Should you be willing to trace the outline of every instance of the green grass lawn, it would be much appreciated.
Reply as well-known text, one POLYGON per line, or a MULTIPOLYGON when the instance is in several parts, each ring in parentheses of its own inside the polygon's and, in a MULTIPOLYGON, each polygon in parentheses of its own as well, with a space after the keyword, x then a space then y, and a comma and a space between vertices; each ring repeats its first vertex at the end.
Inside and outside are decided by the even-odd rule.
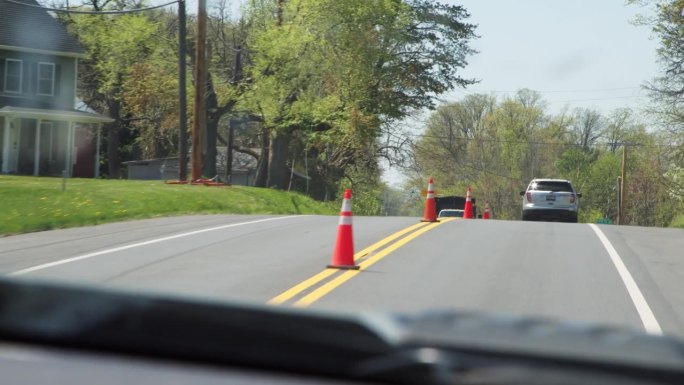
POLYGON ((268 189, 239 186, 227 187, 216 187, 181 185, 168 185, 161 181, 145 181, 78 179, 68 179, 65 192, 62 192, 62 178, 5 176, 0 176, 0 234, 4 235, 125 220, 185 214, 231 213, 238 214, 336 214, 337 210, 331 205, 316 201, 304 195, 268 189))

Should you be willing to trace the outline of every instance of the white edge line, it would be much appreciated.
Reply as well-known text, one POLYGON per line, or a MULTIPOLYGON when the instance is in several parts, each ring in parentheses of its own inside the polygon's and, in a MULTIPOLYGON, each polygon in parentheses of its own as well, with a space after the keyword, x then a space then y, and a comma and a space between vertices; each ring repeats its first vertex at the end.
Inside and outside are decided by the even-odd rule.
POLYGON ((646 332, 651 334, 662 335, 662 330, 656 318, 639 288, 636 282, 628 270, 626 266, 611 243, 599 227, 594 224, 589 224, 600 240, 608 253, 619 274, 622 279, 625 286, 640 317, 646 332))
POLYGON ((133 248, 157 243, 198 234, 234 227, 270 221, 298 217, 302 217, 300 214, 294 216, 290 216, 270 218, 263 219, 246 222, 235 223, 209 228, 163 237, 141 242, 95 252, 44 264, 39 265, 6 274, 9 276, 17 276, 44 269, 86 259, 106 254, 108 254, 133 248))

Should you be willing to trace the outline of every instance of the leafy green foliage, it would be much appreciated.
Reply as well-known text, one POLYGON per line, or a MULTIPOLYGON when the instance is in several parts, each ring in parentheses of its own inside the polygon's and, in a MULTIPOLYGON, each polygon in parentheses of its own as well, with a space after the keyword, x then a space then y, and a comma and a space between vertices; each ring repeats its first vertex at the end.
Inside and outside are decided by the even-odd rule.
MULTIPOLYGON (((390 152, 378 143, 381 134, 393 134, 393 123, 422 108, 434 108, 435 98, 442 93, 475 82, 460 76, 469 55, 476 52, 468 45, 475 37, 475 26, 466 22, 469 16, 463 7, 422 0, 381 0, 369 2, 362 0, 291 0, 282 2, 282 9, 274 12, 278 2, 259 0, 246 3, 242 17, 236 20, 229 17, 225 1, 215 2, 209 17, 210 76, 207 104, 209 112, 207 137, 226 143, 218 127, 237 115, 259 122, 236 134, 234 148, 261 159, 267 167, 260 169, 259 182, 285 189, 287 170, 305 156, 311 179, 307 190, 320 199, 334 199, 343 178, 362 173, 373 183, 373 195, 380 189, 377 158, 390 152), (277 22, 274 13, 281 14, 277 22)), ((83 63, 85 101, 118 119, 107 140, 111 174, 116 177, 119 158, 158 157, 174 155, 177 140, 176 61, 175 53, 177 20, 168 10, 121 16, 78 16, 69 20, 70 27, 87 48, 89 59, 83 63)), ((132 8, 140 5, 123 2, 99 4, 99 0, 92 0, 91 7, 132 8)), ((377 206, 369 203, 368 212, 377 211, 377 206)))
MULTIPOLYGON (((629 0, 628 3, 649 7, 650 12, 649 16, 640 15, 636 20, 637 24, 645 25, 651 27, 654 35, 660 42, 657 52, 660 68, 660 74, 651 81, 646 87, 650 92, 652 104, 649 112, 657 123, 666 130, 667 142, 674 145, 659 154, 661 160, 669 163, 672 168, 680 168, 684 166, 684 112, 684 57, 684 2, 680 0, 629 0)), ((668 173, 665 177, 663 183, 667 184, 671 193, 680 198, 684 197, 684 185, 679 181, 670 178, 674 174, 668 173)))
POLYGON ((359 109, 388 119, 401 119, 414 109, 434 107, 434 96, 453 89, 465 86, 474 82, 460 77, 457 72, 467 64, 466 58, 475 52, 467 44, 475 37, 474 26, 463 22, 469 15, 462 7, 421 0, 413 0, 402 3, 392 0, 369 2, 357 1, 327 1, 319 6, 322 19, 327 21, 326 30, 328 49, 333 55, 327 54, 327 60, 333 59, 332 68, 338 79, 344 102, 355 102, 359 109), (330 7, 341 7, 337 20, 330 20, 330 7))
POLYGON ((584 223, 598 223, 598 221, 604 217, 603 213, 598 209, 589 207, 585 209, 581 209, 578 215, 578 221, 584 223))
POLYGON ((345 189, 348 188, 352 189, 353 197, 353 211, 355 215, 379 215, 383 214, 382 187, 377 181, 377 177, 362 170, 349 170, 344 179, 340 182, 338 196, 342 197, 345 189))
POLYGON ((684 229, 684 214, 680 214, 675 217, 670 224, 669 227, 677 228, 681 228, 684 229))
POLYGON ((132 66, 140 60, 144 60, 152 48, 154 41, 151 39, 157 27, 154 22, 145 15, 137 14, 128 14, 117 16, 104 16, 78 15, 74 17, 72 27, 78 36, 80 41, 86 48, 90 59, 94 61, 93 69, 98 73, 99 85, 98 91, 102 93, 116 92, 121 85, 121 76, 126 75, 132 66))
MULTIPOLYGON (((175 29, 169 29, 168 24, 173 22, 166 11, 116 15, 71 15, 63 16, 66 24, 85 49, 87 58, 79 61, 79 87, 78 96, 94 109, 111 117, 116 120, 104 128, 107 151, 102 152, 109 171, 103 174, 117 179, 120 175, 120 162, 141 156, 152 157, 168 156, 174 150, 171 144, 176 136, 178 123, 169 119, 171 111, 178 111, 177 102, 172 100, 177 93, 177 69, 172 49, 175 44, 175 29), (171 42, 167 39, 171 33, 171 42)), ((139 3, 131 4, 125 1, 101 4, 94 0, 83 9, 90 10, 114 9, 119 10, 140 7, 139 3)))
POLYGON ((126 112, 134 117, 131 125, 136 134, 135 144, 141 157, 145 159, 164 157, 177 153, 178 136, 179 132, 178 117, 179 102, 178 97, 178 78, 169 74, 176 69, 165 63, 157 63, 144 61, 133 65, 123 85, 125 91, 123 97, 126 112))
POLYGON ((603 152, 590 163, 589 169, 585 171, 585 176, 575 181, 581 182, 574 187, 580 192, 584 194, 583 198, 580 200, 582 208, 592 208, 598 212, 604 217, 616 218, 617 214, 617 178, 621 172, 621 156, 611 152, 603 152))
POLYGON ((681 0, 630 0, 629 3, 649 6, 654 15, 649 17, 641 16, 636 19, 637 24, 650 26, 655 36, 661 42, 657 52, 661 67, 661 73, 649 84, 648 88, 652 93, 652 97, 656 104, 656 115, 663 119, 667 123, 676 125, 681 132, 684 122, 684 116, 681 112, 684 106, 682 96, 684 96, 684 19, 682 12, 684 4, 681 0))
POLYGON ((462 22, 469 15, 460 7, 448 6, 430 2, 385 0, 369 2, 358 0, 341 1, 327 0, 292 0, 284 3, 282 24, 273 23, 254 34, 251 40, 253 65, 249 68, 250 90, 243 101, 243 106, 260 114, 273 137, 291 142, 297 137, 304 142, 293 146, 309 149, 315 169, 319 169, 317 182, 337 184, 339 176, 345 174, 347 168, 369 167, 372 171, 379 152, 376 142, 384 126, 404 117, 413 109, 433 106, 435 96, 456 87, 473 83, 458 76, 458 71, 466 65, 465 58, 472 52, 467 43, 474 37, 474 26, 462 22))

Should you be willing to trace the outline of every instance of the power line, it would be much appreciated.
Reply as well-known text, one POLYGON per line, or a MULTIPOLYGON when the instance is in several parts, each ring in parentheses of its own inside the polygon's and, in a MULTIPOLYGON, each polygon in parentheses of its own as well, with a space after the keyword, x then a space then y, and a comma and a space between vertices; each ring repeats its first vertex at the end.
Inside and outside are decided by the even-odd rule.
POLYGON ((69 9, 65 9, 45 7, 38 5, 29 4, 14 0, 0 0, 5 2, 10 3, 21 6, 40 9, 46 11, 73 14, 109 15, 112 14, 123 14, 134 13, 152 10, 165 7, 174 4, 178 3, 182 0, 176 0, 160 5, 130 10, 108 11, 82 11, 69 9))
MULTIPOLYGON (((641 89, 641 87, 618 87, 614 88, 608 88, 586 89, 581 89, 559 90, 539 90, 529 89, 539 93, 571 93, 594 92, 619 91, 622 90, 630 90, 641 89)), ((471 90, 472 92, 481 93, 516 93, 525 88, 520 89, 507 91, 503 90, 471 90)))
MULTIPOLYGON (((647 98, 647 95, 625 95, 621 96, 605 97, 589 98, 575 99, 565 100, 545 101, 543 102, 551 104, 558 103, 583 102, 590 101, 599 101, 612 100, 642 98, 647 98)), ((464 95, 471 96, 479 93, 482 94, 488 91, 472 91, 457 89, 456 91, 463 93, 464 95)), ((593 92, 605 91, 598 89, 596 90, 576 91, 572 91, 568 90, 567 92, 593 92)), ((491 93, 514 93, 518 91, 491 91, 491 93)), ((543 94, 544 93, 563 92, 565 91, 535 91, 543 94)))
POLYGON ((631 96, 621 96, 602 98, 594 98, 582 99, 566 100, 550 101, 547 103, 563 103, 573 102, 596 101, 613 100, 622 99, 642 98, 646 98, 649 96, 643 95, 633 95, 631 96))
MULTIPOLYGON (((418 139, 426 138, 443 139, 448 139, 458 141, 464 141, 488 143, 513 144, 545 145, 567 147, 583 147, 583 145, 575 143, 554 142, 532 141, 519 141, 488 138, 471 138, 459 136, 454 136, 430 134, 403 133, 403 136, 418 139)), ((638 143, 629 143, 619 142, 613 143, 607 142, 593 143, 591 147, 598 146, 618 146, 650 148, 670 147, 671 148, 681 147, 681 144, 672 143, 670 144, 652 144, 650 145, 638 143)), ((402 139, 401 135, 392 134, 402 139)))

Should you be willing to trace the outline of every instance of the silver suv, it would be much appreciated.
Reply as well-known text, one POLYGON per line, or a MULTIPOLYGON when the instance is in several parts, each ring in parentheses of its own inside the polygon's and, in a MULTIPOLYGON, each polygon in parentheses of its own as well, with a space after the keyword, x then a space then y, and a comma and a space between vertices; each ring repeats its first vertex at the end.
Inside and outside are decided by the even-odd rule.
POLYGON ((537 220, 562 220, 575 223, 577 222, 577 216, 581 194, 576 193, 570 181, 558 179, 533 179, 529 184, 526 190, 520 192, 522 199, 522 221, 537 220))

